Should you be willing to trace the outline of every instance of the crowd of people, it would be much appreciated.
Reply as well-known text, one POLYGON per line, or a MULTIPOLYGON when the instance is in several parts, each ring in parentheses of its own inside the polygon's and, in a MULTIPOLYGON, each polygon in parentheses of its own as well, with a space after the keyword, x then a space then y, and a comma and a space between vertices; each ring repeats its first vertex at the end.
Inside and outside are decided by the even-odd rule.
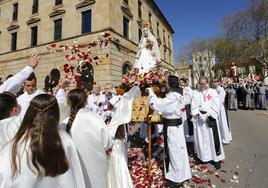
POLYGON ((249 110, 259 109, 260 110, 267 110, 267 109, 268 87, 261 81, 257 81, 253 79, 250 79, 239 77, 238 76, 232 79, 224 79, 222 83, 222 84, 226 91, 227 92, 226 105, 229 110, 236 110, 239 108, 249 110))
MULTIPOLYGON (((39 55, 33 55, 25 68, 2 83, 0 87, 0 187, 7 187, 60 187, 81 188, 85 187, 96 188, 129 188, 134 187, 127 165, 127 124, 131 122, 132 101, 141 95, 140 88, 136 85, 122 93, 118 92, 112 88, 111 84, 105 84, 103 90, 96 82, 90 92, 80 88, 67 88, 67 83, 59 83, 52 92, 37 89, 36 78, 33 72, 39 61, 39 55)), ((221 169, 221 162, 225 157, 223 144, 229 144, 232 139, 228 116, 224 105, 226 92, 220 85, 220 80, 214 79, 212 83, 213 88, 209 87, 208 79, 204 77, 200 78, 199 84, 200 88, 193 90, 186 79, 170 75, 166 79, 166 89, 165 96, 160 97, 154 93, 153 88, 147 88, 148 106, 162 116, 164 147, 166 187, 178 187, 192 177, 189 162, 189 154, 194 156, 197 164, 209 162, 217 169, 221 169)))

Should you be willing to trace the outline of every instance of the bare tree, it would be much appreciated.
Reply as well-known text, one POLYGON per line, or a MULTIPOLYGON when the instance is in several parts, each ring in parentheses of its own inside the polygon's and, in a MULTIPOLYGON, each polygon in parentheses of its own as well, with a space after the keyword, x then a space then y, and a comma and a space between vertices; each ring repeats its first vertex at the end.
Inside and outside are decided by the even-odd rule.
POLYGON ((268 69, 268 58, 267 60, 268 52, 267 54, 268 47, 267 43, 268 31, 268 0, 251 0, 247 9, 226 17, 223 22, 224 33, 225 35, 223 41, 218 42, 218 46, 216 48, 217 53, 215 54, 223 61, 229 61, 242 59, 248 61, 254 61, 264 68, 268 69))

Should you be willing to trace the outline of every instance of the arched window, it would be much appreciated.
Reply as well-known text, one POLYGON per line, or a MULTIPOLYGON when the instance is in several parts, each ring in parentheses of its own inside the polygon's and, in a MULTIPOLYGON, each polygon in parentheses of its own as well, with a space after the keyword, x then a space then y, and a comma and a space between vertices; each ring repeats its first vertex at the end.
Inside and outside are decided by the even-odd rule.
POLYGON ((125 62, 123 65, 122 70, 122 74, 123 76, 130 72, 131 68, 130 62, 125 62))

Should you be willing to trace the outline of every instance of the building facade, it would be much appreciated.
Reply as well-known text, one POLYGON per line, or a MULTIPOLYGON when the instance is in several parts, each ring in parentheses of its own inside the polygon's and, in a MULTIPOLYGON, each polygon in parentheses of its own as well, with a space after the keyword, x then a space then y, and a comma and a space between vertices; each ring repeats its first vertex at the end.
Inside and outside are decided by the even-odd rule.
POLYGON ((189 65, 185 59, 181 59, 177 65, 175 69, 175 75, 179 77, 180 78, 185 78, 189 80, 189 85, 192 85, 192 66, 190 64, 189 65))
POLYGON ((64 60, 64 56, 63 52, 57 53, 50 53, 46 48, 52 43, 59 45, 72 45, 74 41, 81 43, 91 42, 100 36, 100 33, 107 32, 110 34, 112 42, 106 47, 99 49, 95 49, 94 53, 100 57, 101 62, 98 66, 93 64, 94 80, 102 85, 107 82, 118 84, 129 65, 134 63, 140 37, 141 37, 142 21, 147 20, 150 22, 152 31, 159 43, 161 52, 162 63, 165 68, 172 70, 174 69, 173 40, 173 29, 153 0, 53 0, 49 1, 27 0, 0 0, 0 73, 3 81, 7 75, 15 73, 24 67, 29 56, 34 53, 41 54, 41 62, 36 71, 39 87, 42 87, 45 76, 48 75, 52 68, 57 68, 63 71, 64 60))

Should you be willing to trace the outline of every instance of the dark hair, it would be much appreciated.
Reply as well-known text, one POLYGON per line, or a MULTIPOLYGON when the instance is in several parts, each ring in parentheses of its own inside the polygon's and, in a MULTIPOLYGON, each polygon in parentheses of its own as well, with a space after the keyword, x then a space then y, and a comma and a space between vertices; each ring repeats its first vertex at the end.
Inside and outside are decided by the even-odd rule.
POLYGON ((180 78, 179 80, 184 82, 185 84, 187 80, 185 79, 187 78, 180 78))
POLYGON ((53 68, 50 72, 50 77, 51 75, 52 79, 56 79, 59 80, 60 78, 60 72, 57 68, 53 68))
POLYGON ((18 105, 16 98, 16 95, 13 94, 9 92, 5 92, 0 94, 0 120, 6 119, 6 118, 10 117, 10 112, 11 114, 12 109, 18 105))
POLYGON ((28 76, 27 81, 37 80, 34 72, 33 72, 28 76))
POLYGON ((70 128, 71 130, 72 125, 77 113, 81 108, 85 107, 85 106, 87 102, 87 95, 85 91, 81 89, 77 88, 79 89, 74 89, 69 92, 67 98, 67 102, 71 109, 70 116, 68 122, 66 126, 66 130, 69 134, 70 128))
POLYGON ((21 125, 13 140, 12 151, 12 162, 11 166, 12 170, 12 178, 14 178, 19 174, 21 166, 20 161, 20 146, 26 145, 21 142, 25 143, 29 142, 29 146, 31 155, 31 160, 27 152, 27 164, 31 171, 38 174, 39 177, 45 176, 49 176, 54 177, 64 173, 69 169, 69 166, 61 140, 59 133, 59 107, 56 98, 52 95, 45 94, 41 94, 33 98, 27 110, 21 125), (30 160, 33 163, 33 168, 29 163, 30 160), (36 170, 32 169, 35 168, 36 170))
POLYGON ((7 80, 13 76, 14 75, 10 74, 6 77, 6 81, 7 80))

